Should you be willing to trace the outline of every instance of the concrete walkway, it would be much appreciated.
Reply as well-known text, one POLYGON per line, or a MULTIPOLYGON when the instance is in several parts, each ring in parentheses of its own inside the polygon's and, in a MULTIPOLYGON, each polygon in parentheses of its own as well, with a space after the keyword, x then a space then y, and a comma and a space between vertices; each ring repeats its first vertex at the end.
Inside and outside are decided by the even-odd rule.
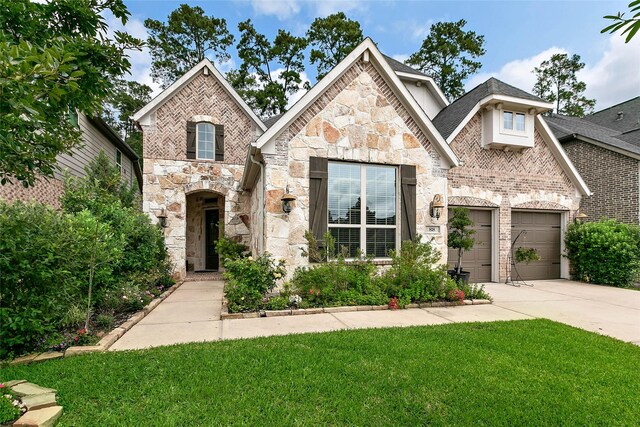
POLYGON ((533 287, 514 287, 501 284, 487 284, 486 289, 494 297, 494 304, 470 306, 414 309, 391 311, 350 312, 264 318, 220 320, 223 286, 222 281, 186 282, 112 346, 110 350, 129 350, 188 342, 209 341, 311 332, 324 332, 342 329, 356 329, 378 327, 429 325, 476 321, 517 320, 544 317, 588 330, 612 336, 622 340, 640 344, 640 292, 578 283, 563 281, 535 281, 533 287))

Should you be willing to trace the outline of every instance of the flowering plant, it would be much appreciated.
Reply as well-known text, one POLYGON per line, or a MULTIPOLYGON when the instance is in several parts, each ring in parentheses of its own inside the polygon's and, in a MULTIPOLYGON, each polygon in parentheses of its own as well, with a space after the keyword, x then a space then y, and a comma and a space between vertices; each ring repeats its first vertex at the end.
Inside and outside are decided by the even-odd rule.
POLYGON ((465 295, 463 291, 459 289, 454 289, 450 291, 448 295, 448 299, 451 301, 458 301, 462 305, 465 297, 465 295))

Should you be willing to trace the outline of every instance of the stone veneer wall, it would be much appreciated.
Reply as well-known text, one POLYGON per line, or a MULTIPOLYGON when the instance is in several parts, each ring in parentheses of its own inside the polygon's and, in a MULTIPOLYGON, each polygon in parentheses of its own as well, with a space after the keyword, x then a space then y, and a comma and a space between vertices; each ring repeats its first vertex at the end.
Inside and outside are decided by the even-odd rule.
POLYGON ((25 188, 18 182, 11 184, 0 185, 0 199, 11 203, 19 200, 25 202, 30 202, 34 201, 40 203, 52 206, 56 209, 60 209, 60 198, 64 192, 64 184, 61 180, 53 178, 46 179, 40 178, 36 185, 31 187, 25 188))
POLYGON ((511 241, 511 209, 515 207, 523 209, 562 210, 576 211, 580 205, 580 194, 560 165, 537 130, 534 134, 534 147, 520 152, 508 152, 481 148, 481 116, 479 112, 452 141, 451 147, 465 165, 449 170, 448 195, 451 199, 465 197, 486 201, 491 205, 499 205, 499 280, 505 280, 511 269, 507 262, 511 241))
POLYGON ((417 179, 417 232, 428 237, 435 237, 437 245, 446 258, 445 242, 446 214, 437 222, 440 226, 436 234, 429 234, 426 226, 435 225, 429 214, 429 203, 436 193, 444 194, 446 190, 446 176, 448 168, 409 114, 371 63, 357 62, 294 122, 276 138, 276 155, 264 155, 266 166, 266 221, 267 251, 286 260, 290 268, 307 264, 308 260, 302 256, 301 248, 306 247, 305 232, 309 227, 309 158, 315 156, 338 160, 395 165, 407 164, 416 165, 417 179), (290 214, 283 213, 280 199, 288 186, 297 199, 290 214))
POLYGON ((159 213, 165 209, 168 217, 165 232, 165 242, 178 275, 183 277, 186 271, 187 251, 187 240, 189 240, 189 259, 195 263, 203 255, 196 253, 202 250, 202 245, 198 243, 197 230, 193 228, 193 234, 187 233, 187 195, 202 192, 208 197, 224 197, 224 210, 222 214, 226 234, 249 245, 249 195, 240 191, 239 182, 243 174, 245 157, 249 146, 256 136, 256 126, 236 102, 211 75, 199 74, 156 110, 155 119, 150 126, 143 126, 144 150, 143 175, 143 209, 155 222, 159 213), (225 125, 225 162, 186 159, 186 124, 197 115, 210 116, 213 123, 225 125))
POLYGON ((563 147, 594 195, 583 199, 581 207, 582 211, 589 216, 588 221, 595 221, 604 217, 616 219, 622 222, 640 224, 640 161, 616 152, 578 140, 574 140, 563 144, 563 147))

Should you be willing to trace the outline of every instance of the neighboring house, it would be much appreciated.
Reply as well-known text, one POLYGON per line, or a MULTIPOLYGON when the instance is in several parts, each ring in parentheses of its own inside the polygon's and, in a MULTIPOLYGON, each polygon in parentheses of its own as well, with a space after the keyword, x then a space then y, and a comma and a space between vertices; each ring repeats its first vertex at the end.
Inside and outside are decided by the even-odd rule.
POLYGON ((11 202, 18 200, 27 202, 34 201, 60 208, 59 198, 64 193, 64 172, 68 172, 71 176, 80 177, 85 176, 85 167, 103 151, 114 164, 119 166, 124 180, 142 190, 142 175, 138 156, 105 121, 99 118, 85 116, 84 114, 78 114, 78 125, 81 131, 81 144, 73 148, 70 154, 62 154, 57 157, 57 168, 52 179, 41 177, 34 186, 25 188, 18 182, 0 186, 0 199, 11 202))
POLYGON ((587 220, 598 220, 602 218, 610 218, 633 224, 640 224, 640 96, 582 118, 554 115, 545 119, 594 194, 590 197, 583 199, 580 211, 588 215, 587 220))
POLYGON ((489 252, 490 275, 471 280, 503 280, 509 272, 507 261, 512 225, 530 228, 530 247, 543 240, 545 278, 569 277, 566 265, 559 269, 561 245, 548 245, 547 238, 559 242, 566 223, 579 207, 581 196, 590 193, 539 115, 552 107, 528 94, 492 79, 450 106, 431 78, 383 55, 368 38, 284 114, 261 122, 206 58, 133 116, 144 132, 143 208, 154 219, 166 218, 166 245, 180 275, 193 270, 218 270, 219 260, 214 248, 223 224, 226 235, 248 244, 254 254, 268 252, 287 261, 289 268, 309 264, 301 249, 306 247, 305 231, 309 230, 320 240, 328 230, 353 256, 360 249, 381 264, 389 263, 388 251, 398 248, 401 242, 419 235, 432 240, 446 262, 447 210, 439 214, 431 205, 439 197, 453 205, 463 205, 489 212, 492 241, 478 251, 489 252), (512 131, 503 130, 503 107, 512 113, 512 131))

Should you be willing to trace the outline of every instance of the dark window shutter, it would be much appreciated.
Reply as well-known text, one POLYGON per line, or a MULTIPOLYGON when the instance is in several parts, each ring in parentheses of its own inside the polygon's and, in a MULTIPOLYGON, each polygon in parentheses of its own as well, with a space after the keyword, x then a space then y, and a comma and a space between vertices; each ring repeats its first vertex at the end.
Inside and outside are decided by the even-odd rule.
POLYGON ((215 161, 224 161, 224 125, 215 125, 215 161))
POLYGON ((320 243, 324 240, 324 235, 327 231, 327 222, 328 214, 327 209, 328 175, 328 158, 310 157, 309 162, 310 171, 309 174, 309 229, 320 243))
POLYGON ((188 120, 187 125, 187 148, 186 153, 187 159, 196 159, 196 123, 188 120))
POLYGON ((412 165, 400 165, 401 187, 401 241, 412 240, 416 237, 416 186, 417 182, 416 177, 416 167, 412 165))

